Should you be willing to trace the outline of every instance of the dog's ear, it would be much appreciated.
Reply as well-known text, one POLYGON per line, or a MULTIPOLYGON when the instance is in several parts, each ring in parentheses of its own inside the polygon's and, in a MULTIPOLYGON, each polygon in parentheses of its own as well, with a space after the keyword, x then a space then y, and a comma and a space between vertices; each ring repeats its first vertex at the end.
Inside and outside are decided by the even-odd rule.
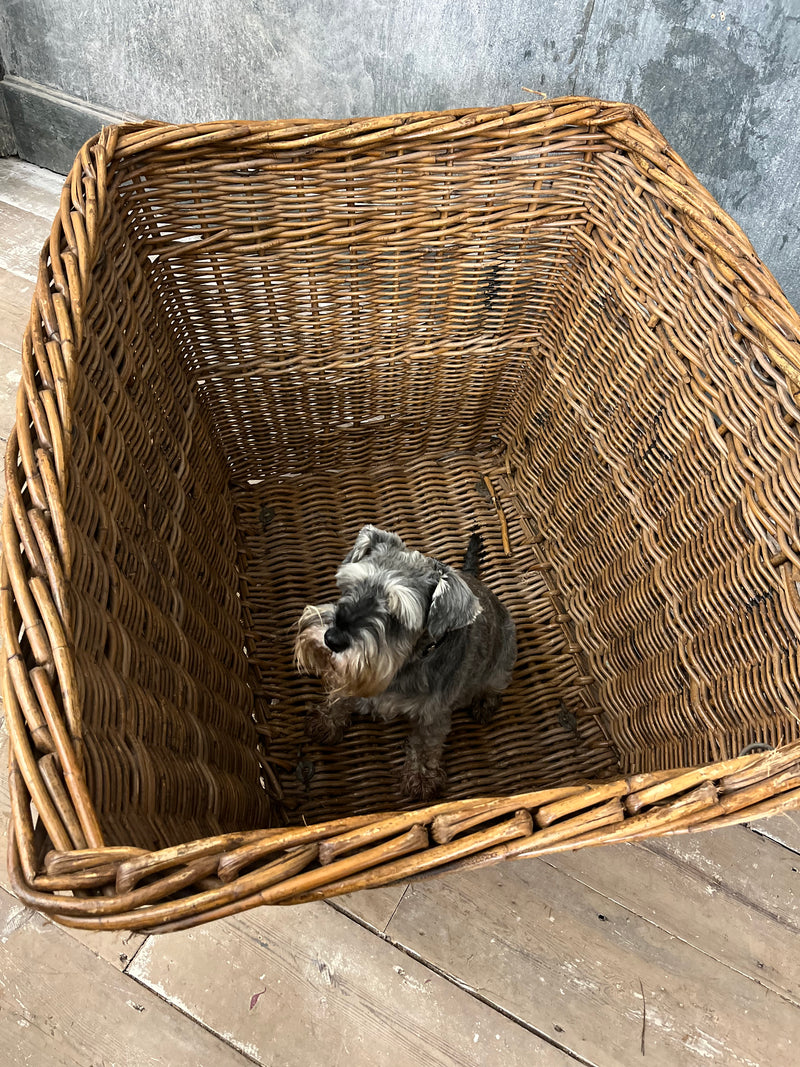
POLYGON ((396 548, 402 550, 406 547, 404 543, 396 534, 382 530, 373 525, 369 524, 363 526, 356 538, 355 544, 343 561, 343 564, 356 563, 373 553, 380 546, 396 548))
POLYGON ((450 568, 444 568, 437 584, 434 589, 426 623, 429 634, 436 641, 449 631, 463 628, 471 624, 481 612, 480 602, 460 576, 450 568))

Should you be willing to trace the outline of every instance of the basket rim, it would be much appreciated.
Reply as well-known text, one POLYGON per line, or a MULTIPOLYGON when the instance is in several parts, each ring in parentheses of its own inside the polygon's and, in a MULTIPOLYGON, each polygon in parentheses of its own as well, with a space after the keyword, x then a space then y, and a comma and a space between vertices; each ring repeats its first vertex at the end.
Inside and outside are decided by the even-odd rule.
POLYGON ((710 830, 800 808, 800 741, 778 749, 746 755, 694 768, 638 774, 589 785, 546 789, 507 797, 441 803, 406 813, 383 813, 282 830, 255 830, 203 839, 156 851, 119 847, 50 852, 45 858, 45 874, 26 871, 26 858, 19 842, 21 776, 12 759, 12 818, 9 840, 9 873, 12 887, 22 902, 47 914, 62 925, 96 930, 125 929, 158 934, 187 928, 259 906, 300 904, 385 885, 487 866, 510 858, 529 858, 608 843, 636 842, 658 836, 710 830), (176 901, 169 896, 178 888, 197 881, 205 872, 217 872, 224 884, 176 901), (103 896, 66 898, 58 892, 106 887, 103 896), (139 886, 141 879, 166 871, 160 880, 139 886))
POLYGON ((800 741, 763 755, 528 794, 445 803, 403 814, 370 815, 281 831, 250 831, 186 844, 156 853, 105 846, 74 743, 80 732, 80 712, 63 595, 72 570, 64 503, 68 476, 74 360, 82 342, 84 293, 102 245, 101 230, 111 169, 122 160, 222 145, 276 152, 331 146, 350 154, 392 143, 416 146, 440 137, 506 139, 579 127, 603 127, 664 201, 682 213, 688 229, 738 295, 741 315, 759 334, 769 357, 800 391, 800 320, 742 232, 637 106, 585 97, 569 96, 503 106, 337 120, 228 121, 196 124, 132 123, 106 127, 82 147, 62 190, 59 212, 42 252, 30 320, 24 339, 16 424, 8 440, 5 467, 7 490, 2 519, 3 561, 0 579, 0 624, 5 645, 4 696, 10 738, 9 765, 12 805, 8 860, 12 884, 19 898, 68 926, 161 930, 189 925, 263 903, 294 903, 517 856, 725 825, 800 806, 800 741), (30 742, 32 720, 57 755, 61 780, 88 848, 75 849, 41 776, 30 742), (30 710, 31 686, 13 619, 16 605, 34 660, 53 671, 64 709, 30 710), (35 868, 31 800, 55 844, 43 874, 35 868), (223 885, 176 902, 174 892, 216 871, 223 885), (142 872, 168 871, 154 886, 135 888, 142 872), (94 888, 104 895, 66 898, 59 893, 94 888), (48 340, 47 354, 35 351, 34 330, 48 340))

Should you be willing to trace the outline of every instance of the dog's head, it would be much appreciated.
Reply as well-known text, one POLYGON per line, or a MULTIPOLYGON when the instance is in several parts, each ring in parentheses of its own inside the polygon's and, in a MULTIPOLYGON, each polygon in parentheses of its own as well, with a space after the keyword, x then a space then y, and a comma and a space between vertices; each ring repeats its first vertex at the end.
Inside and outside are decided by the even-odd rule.
POLYGON ((304 609, 294 650, 301 670, 321 675, 331 693, 342 696, 366 697, 379 695, 414 653, 425 633, 435 643, 448 632, 470 625, 480 612, 480 603, 458 572, 411 549, 396 535, 367 524, 360 530, 354 545, 338 569, 335 581, 342 594, 338 602, 304 609))

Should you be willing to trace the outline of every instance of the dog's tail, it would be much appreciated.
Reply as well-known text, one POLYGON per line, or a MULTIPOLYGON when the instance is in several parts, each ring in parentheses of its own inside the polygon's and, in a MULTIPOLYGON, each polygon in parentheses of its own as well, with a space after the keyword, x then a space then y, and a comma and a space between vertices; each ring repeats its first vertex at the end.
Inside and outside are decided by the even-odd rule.
POLYGON ((462 567, 463 572, 477 576, 479 572, 483 544, 483 540, 481 536, 478 532, 474 532, 470 538, 462 567))

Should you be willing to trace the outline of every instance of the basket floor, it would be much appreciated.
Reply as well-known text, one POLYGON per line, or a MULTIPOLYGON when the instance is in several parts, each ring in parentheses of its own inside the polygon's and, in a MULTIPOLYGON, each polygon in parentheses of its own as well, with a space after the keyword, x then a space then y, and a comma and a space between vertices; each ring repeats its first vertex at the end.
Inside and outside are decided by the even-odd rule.
MULTIPOLYGON (((310 744, 305 734, 306 715, 324 696, 318 680, 299 675, 293 664, 294 625, 305 605, 337 598, 333 577, 362 524, 369 522, 396 531, 409 545, 459 567, 470 532, 477 527, 485 538, 481 577, 505 604, 516 622, 519 651, 513 679, 494 721, 486 727, 475 724, 466 712, 457 712, 444 754, 449 780, 443 800, 495 795, 603 777, 618 770, 617 760, 593 718, 584 716, 576 685, 576 668, 554 616, 554 609, 510 507, 505 505, 512 554, 505 556, 498 516, 483 478, 490 469, 490 459, 460 455, 438 460, 427 458, 374 470, 323 471, 240 488, 235 494, 240 545, 244 553, 242 592, 257 713, 261 721, 278 822, 316 821, 334 817, 415 806, 404 801, 398 788, 408 724, 355 721, 339 746, 310 744)), ((496 494, 500 486, 496 475, 490 479, 496 494)))

